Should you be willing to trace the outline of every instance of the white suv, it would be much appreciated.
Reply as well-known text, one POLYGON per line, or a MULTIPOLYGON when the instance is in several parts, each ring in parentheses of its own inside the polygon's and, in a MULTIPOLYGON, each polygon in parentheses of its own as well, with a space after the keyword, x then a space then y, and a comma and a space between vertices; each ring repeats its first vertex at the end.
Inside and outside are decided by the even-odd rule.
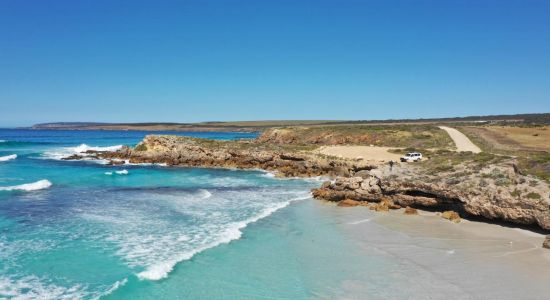
POLYGON ((422 160, 422 154, 418 152, 410 152, 400 158, 401 162, 416 162, 422 160))

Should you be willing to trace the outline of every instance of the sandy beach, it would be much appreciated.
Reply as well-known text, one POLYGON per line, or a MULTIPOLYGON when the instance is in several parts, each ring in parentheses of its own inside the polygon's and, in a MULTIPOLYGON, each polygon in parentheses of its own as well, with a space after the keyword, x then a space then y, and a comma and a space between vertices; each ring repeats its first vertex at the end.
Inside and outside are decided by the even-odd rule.
MULTIPOLYGON (((411 299, 425 299, 421 291, 443 289, 447 291, 447 298, 458 299, 542 299, 548 296, 550 277, 550 253, 540 247, 545 236, 526 230, 465 220, 458 224, 450 222, 431 212, 421 212, 415 216, 406 216, 401 209, 384 213, 374 213, 363 207, 342 208, 337 213, 341 229, 352 237, 368 253, 382 254, 398 261, 401 269, 391 271, 402 281, 404 273, 409 276, 410 284, 406 285, 411 299)), ((432 295, 431 299, 444 299, 443 294, 432 295)))
POLYGON ((319 149, 318 152, 325 155, 334 156, 342 158, 353 159, 359 159, 383 162, 393 160, 398 162, 401 155, 389 152, 388 150, 397 148, 393 147, 364 146, 324 146, 319 149))

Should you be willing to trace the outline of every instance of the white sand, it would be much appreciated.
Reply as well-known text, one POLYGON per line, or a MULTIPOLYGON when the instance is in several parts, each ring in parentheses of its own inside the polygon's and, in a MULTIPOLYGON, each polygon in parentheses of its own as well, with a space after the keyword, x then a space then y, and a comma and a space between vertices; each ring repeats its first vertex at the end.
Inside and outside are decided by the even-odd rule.
POLYGON ((344 234, 349 234, 365 251, 365 255, 380 254, 398 262, 398 268, 389 270, 387 276, 392 276, 409 282, 406 287, 414 294, 409 294, 409 299, 424 299, 426 291, 433 290, 432 299, 546 299, 550 293, 550 250, 541 248, 544 236, 533 232, 496 225, 463 220, 458 225, 429 212, 423 212, 417 216, 407 216, 400 210, 383 213, 373 212, 363 207, 339 208, 338 219, 344 234), (443 288, 446 294, 440 294, 443 288))
POLYGON ((388 150, 397 148, 384 147, 370 146, 325 146, 318 149, 319 153, 327 155, 350 159, 356 159, 360 158, 366 160, 379 161, 383 162, 392 160, 399 161, 401 155, 397 154, 388 152, 388 150))

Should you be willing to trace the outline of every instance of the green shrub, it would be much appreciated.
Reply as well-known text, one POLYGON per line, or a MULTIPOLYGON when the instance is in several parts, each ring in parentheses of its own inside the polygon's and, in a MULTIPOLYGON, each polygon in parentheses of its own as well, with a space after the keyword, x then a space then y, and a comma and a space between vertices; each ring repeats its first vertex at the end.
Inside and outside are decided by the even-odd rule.
POLYGON ((135 147, 135 151, 147 151, 147 146, 144 144, 141 143, 139 144, 135 147))
POLYGON ((531 199, 541 199, 541 195, 537 193, 533 192, 531 192, 527 194, 526 197, 526 198, 531 199))
POLYGON ((517 189, 513 189, 515 190, 510 193, 511 195, 512 196, 518 198, 521 196, 521 191, 517 189))

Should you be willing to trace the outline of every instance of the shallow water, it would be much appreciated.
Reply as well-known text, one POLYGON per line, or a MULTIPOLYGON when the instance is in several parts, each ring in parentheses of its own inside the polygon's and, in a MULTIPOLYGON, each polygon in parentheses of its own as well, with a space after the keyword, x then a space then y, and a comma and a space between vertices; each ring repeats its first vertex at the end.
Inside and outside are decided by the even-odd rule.
MULTIPOLYGON (((320 184, 315 180, 279 179, 260 171, 189 168, 173 168, 151 165, 107 166, 96 161, 60 162, 58 153, 69 153, 88 147, 107 147, 136 144, 146 132, 65 132, 0 130, 0 156, 17 155, 15 159, 0 162, 0 298, 31 299, 275 299, 464 299, 544 299, 550 290, 546 283, 550 281, 549 254, 539 248, 542 237, 492 225, 466 222, 457 225, 432 215, 408 217, 396 212, 381 214, 362 208, 339 208, 327 203, 310 199, 309 189, 320 184)), ((228 139, 241 138, 242 134, 208 133, 207 137, 228 139)))

